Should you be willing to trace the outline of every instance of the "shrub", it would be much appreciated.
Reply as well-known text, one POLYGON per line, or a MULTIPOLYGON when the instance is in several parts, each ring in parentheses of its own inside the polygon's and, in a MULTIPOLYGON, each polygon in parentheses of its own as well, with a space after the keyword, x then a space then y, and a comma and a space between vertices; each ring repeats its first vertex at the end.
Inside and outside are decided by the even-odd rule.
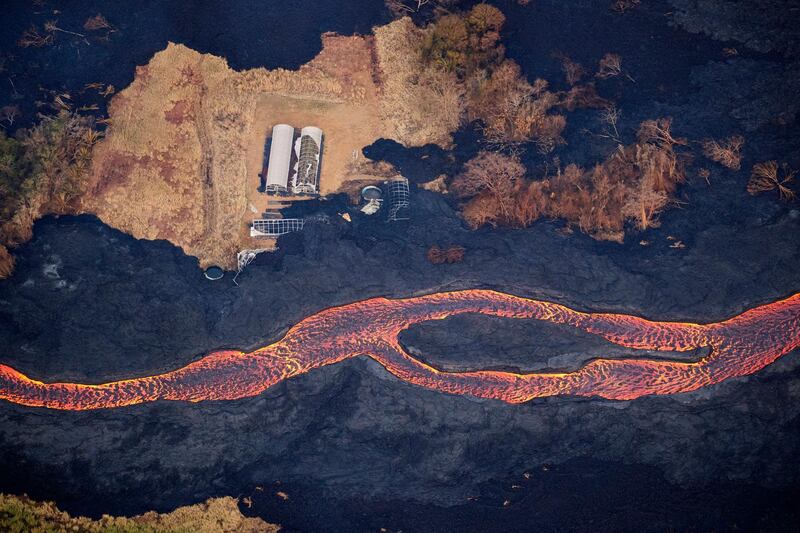
POLYGON ((475 5, 466 15, 449 14, 442 17, 429 27, 421 48, 421 55, 424 63, 428 65, 432 64, 450 72, 456 72, 462 79, 477 71, 488 67, 500 59, 504 53, 504 49, 500 43, 500 30, 505 20, 504 16, 496 7, 482 3, 475 5))
POLYGON ((43 31, 45 32, 40 32, 36 26, 32 25, 31 27, 24 31, 18 40, 17 45, 22 48, 35 47, 39 48, 50 45, 54 43, 54 37, 53 32, 43 31))
MULTIPOLYGON (((476 194, 463 207, 462 214, 470 226, 477 227, 485 224, 524 227, 541 217, 561 218, 595 238, 622 241, 625 225, 628 221, 641 230, 658 225, 658 215, 672 202, 677 186, 685 180, 685 158, 674 150, 686 142, 671 135, 671 119, 659 119, 643 122, 638 133, 638 141, 632 145, 619 147, 602 163, 587 171, 571 163, 554 175, 539 181, 527 181, 521 178, 524 172, 518 169, 509 173, 517 177, 513 180, 502 180, 502 194, 491 194, 488 188, 462 188, 462 195, 476 194)), ((493 165, 478 165, 495 172, 495 165, 507 165, 514 169, 513 162, 502 156, 493 159, 493 165)))
POLYGON ((462 246, 451 246, 444 248, 440 248, 439 246, 433 245, 428 250, 426 256, 429 261, 434 264, 442 264, 446 263, 450 264, 462 261, 464 256, 465 250, 462 246))
POLYGON ((509 220, 514 202, 513 194, 517 185, 522 179, 525 173, 525 169, 516 156, 510 156, 497 152, 482 151, 464 165, 464 170, 454 178, 451 189, 460 198, 472 198, 478 196, 464 212, 465 220, 474 228, 487 223, 495 225, 509 220))
POLYGON ((480 84, 475 92, 468 112, 470 119, 481 119, 484 124, 484 135, 490 143, 501 146, 523 143, 534 140, 542 152, 547 152, 557 145, 563 143, 561 135, 566 124, 565 116, 549 113, 559 102, 559 96, 547 90, 548 82, 538 79, 532 85, 525 80, 518 65, 514 61, 506 60, 493 71, 489 79, 480 84))
MULTIPOLYGON (((560 96, 547 90, 547 82, 538 79, 532 84, 528 82, 515 62, 504 59, 505 50, 500 41, 500 31, 505 21, 504 15, 495 7, 481 2, 465 13, 448 13, 424 28, 419 28, 407 17, 375 30, 377 55, 380 60, 382 90, 382 116, 395 130, 394 137, 404 144, 443 143, 443 131, 451 132, 461 126, 464 116, 470 121, 481 120, 486 139, 495 149, 532 141, 545 154, 564 142, 562 134, 567 119, 551 110, 561 103, 560 96)), ((568 105, 575 107, 600 104, 592 89, 574 92, 569 98, 568 105)))
POLYGON ((473 7, 467 15, 466 22, 468 33, 468 71, 474 71, 487 68, 502 59, 505 51, 500 41, 500 31, 505 22, 505 17, 501 11, 495 7, 485 3, 481 3, 473 7))
POLYGON ((671 148, 676 145, 684 145, 688 144, 686 139, 673 137, 671 132, 672 118, 666 117, 664 118, 646 120, 641 123, 637 135, 637 140, 641 143, 648 143, 658 145, 658 146, 671 148))
POLYGON ((115 30, 114 28, 102 14, 98 13, 95 17, 89 17, 85 22, 83 28, 89 31, 94 31, 105 30, 110 32, 115 30))
POLYGON ((596 73, 596 77, 603 79, 619 76, 622 72, 621 63, 621 57, 617 54, 607 53, 599 62, 598 72, 596 73))
POLYGON ((485 225, 496 226, 503 223, 503 219, 500 207, 497 200, 494 196, 486 194, 480 194, 463 205, 461 213, 464 220, 472 229, 476 229, 485 225))
POLYGON ((0 108, 0 122, 5 122, 8 126, 12 126, 17 117, 21 114, 18 106, 14 105, 9 105, 0 108))
POLYGON ((611 53, 607 53, 600 60, 598 66, 598 70, 595 76, 601 79, 606 79, 618 76, 623 75, 630 81, 635 82, 634 78, 633 78, 622 69, 621 63, 622 59, 620 55, 611 53))
POLYGON ((9 277, 13 271, 15 263, 15 261, 13 257, 5 246, 0 244, 0 279, 3 279, 9 277))
POLYGON ((751 176, 747 185, 747 190, 749 194, 754 195, 773 190, 777 190, 780 199, 790 201, 794 199, 796 195, 795 191, 790 188, 788 184, 793 181, 797 173, 784 164, 780 168, 775 160, 755 164, 752 170, 751 176))
POLYGON ((723 141, 718 141, 711 139, 704 140, 702 144, 704 156, 732 170, 739 170, 741 167, 741 151, 745 141, 743 137, 739 135, 734 135, 723 141))
POLYGON ((447 71, 453 72, 457 69, 463 69, 466 63, 468 39, 466 23, 463 18, 452 13, 441 18, 435 23, 427 34, 422 47, 422 58, 425 63, 432 64, 447 71))
POLYGON ((586 71, 582 65, 574 61, 569 57, 562 53, 556 53, 555 57, 561 61, 561 65, 562 71, 568 84, 572 86, 576 85, 585 75, 586 71))
POLYGON ((579 108, 584 108, 607 109, 613 106, 613 102, 599 96, 593 83, 583 85, 577 85, 572 87, 569 91, 560 94, 561 99, 559 105, 571 112, 579 108))
POLYGON ((525 169, 516 156, 511 156, 496 152, 481 151, 464 165, 464 170, 453 181, 452 190, 461 197, 470 197, 481 192, 487 192, 492 195, 501 198, 509 196, 516 183, 525 174, 525 169))
POLYGON ((92 148, 99 138, 99 133, 93 129, 93 119, 62 110, 58 115, 43 117, 39 123, 27 130, 19 130, 13 139, 0 132, 0 245, 14 245, 29 238, 33 222, 44 212, 64 213, 73 212, 77 208, 80 194, 85 184, 91 158, 92 148))
POLYGON ((609 7, 613 11, 620 13, 624 13, 638 6, 641 0, 613 0, 609 7))

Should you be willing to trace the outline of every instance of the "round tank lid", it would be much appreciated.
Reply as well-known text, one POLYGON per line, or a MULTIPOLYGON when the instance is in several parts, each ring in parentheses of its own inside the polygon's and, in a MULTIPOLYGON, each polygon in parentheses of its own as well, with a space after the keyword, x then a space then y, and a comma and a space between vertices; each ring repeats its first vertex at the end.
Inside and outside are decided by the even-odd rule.
POLYGON ((212 266, 205 270, 204 275, 207 279, 212 280, 217 280, 221 279, 224 275, 224 271, 219 267, 216 266, 212 266))
POLYGON ((378 187, 372 185, 368 185, 362 189, 361 194, 362 198, 366 200, 376 199, 380 199, 383 195, 382 190, 378 187))

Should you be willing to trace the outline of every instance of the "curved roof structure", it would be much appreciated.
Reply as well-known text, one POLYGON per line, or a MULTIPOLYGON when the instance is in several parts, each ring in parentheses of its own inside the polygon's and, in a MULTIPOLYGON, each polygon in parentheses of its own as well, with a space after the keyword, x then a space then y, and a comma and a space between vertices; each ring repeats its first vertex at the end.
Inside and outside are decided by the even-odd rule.
POLYGON ((322 132, 320 128, 312 126, 302 128, 300 137, 295 145, 298 160, 295 167, 296 171, 293 180, 293 192, 300 194, 313 194, 317 192, 318 186, 319 163, 321 154, 322 132))
POLYGON ((270 151, 266 181, 266 191, 285 191, 288 187, 289 174, 292 151, 292 145, 294 137, 294 128, 286 124, 278 124, 273 127, 272 134, 270 151))

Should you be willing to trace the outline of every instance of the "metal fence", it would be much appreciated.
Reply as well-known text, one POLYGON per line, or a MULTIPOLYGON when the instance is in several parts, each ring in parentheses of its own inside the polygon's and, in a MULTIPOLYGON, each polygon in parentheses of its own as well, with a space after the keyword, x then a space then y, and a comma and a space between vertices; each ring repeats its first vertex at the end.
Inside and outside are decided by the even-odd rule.
POLYGON ((389 181, 387 188, 388 194, 389 213, 388 218, 389 221, 407 220, 410 218, 409 211, 410 204, 409 199, 410 194, 409 189, 409 181, 405 178, 397 178, 389 181))
POLYGON ((304 219, 290 218, 285 219, 261 219, 253 220, 252 225, 251 236, 263 236, 274 237, 297 231, 302 230, 305 222, 304 219))

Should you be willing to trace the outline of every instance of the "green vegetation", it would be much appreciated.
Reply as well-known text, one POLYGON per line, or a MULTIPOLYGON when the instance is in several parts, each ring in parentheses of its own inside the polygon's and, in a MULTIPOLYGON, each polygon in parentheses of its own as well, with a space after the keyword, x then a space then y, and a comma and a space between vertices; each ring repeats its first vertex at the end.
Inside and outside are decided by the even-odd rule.
POLYGON ((133 523, 123 524, 103 524, 80 518, 74 519, 65 513, 61 512, 52 504, 35 502, 26 498, 0 495, 0 531, 11 533, 51 533, 71 531, 119 533, 149 533, 159 531, 178 531, 164 529, 158 530, 151 526, 133 523))
POLYGON ((566 124, 565 117, 551 112, 560 104, 560 95, 547 90, 548 84, 543 80, 537 80, 532 84, 523 76, 519 67, 514 61, 505 58, 505 49, 500 40, 500 33, 506 17, 495 7, 482 3, 465 12, 444 15, 426 28, 419 46, 422 71, 438 70, 454 76, 449 93, 460 95, 460 114, 469 121, 478 120, 484 124, 484 136, 493 146, 506 146, 534 141, 541 152, 547 153, 563 141, 561 134, 566 124))
POLYGON ((457 73, 462 80, 489 68, 500 60, 504 54, 504 48, 500 42, 500 31, 505 21, 504 15, 496 8, 487 4, 478 4, 465 14, 451 14, 441 17, 433 26, 423 41, 421 50, 423 61, 428 64, 434 63, 445 70, 457 73))
POLYGON ((239 511, 236 500, 229 497, 212 499, 200 504, 179 508, 170 513, 160 514, 153 512, 130 518, 105 515, 97 520, 81 517, 73 517, 61 511, 52 502, 36 502, 24 496, 20 497, 10 495, 0 494, 0 531, 11 533, 52 533, 71 532, 94 533, 190 533, 223 531, 247 533, 252 532, 276 533, 280 527, 265 522, 257 518, 246 518, 239 511))
POLYGON ((78 209, 81 193, 85 188, 94 144, 100 139, 101 135, 94 127, 94 119, 63 110, 55 115, 42 117, 39 123, 28 129, 20 129, 13 138, 0 131, 0 248, 0 278, 9 275, 12 267, 8 262, 10 257, 4 247, 13 246, 30 238, 33 222, 45 213, 71 213, 78 209))

